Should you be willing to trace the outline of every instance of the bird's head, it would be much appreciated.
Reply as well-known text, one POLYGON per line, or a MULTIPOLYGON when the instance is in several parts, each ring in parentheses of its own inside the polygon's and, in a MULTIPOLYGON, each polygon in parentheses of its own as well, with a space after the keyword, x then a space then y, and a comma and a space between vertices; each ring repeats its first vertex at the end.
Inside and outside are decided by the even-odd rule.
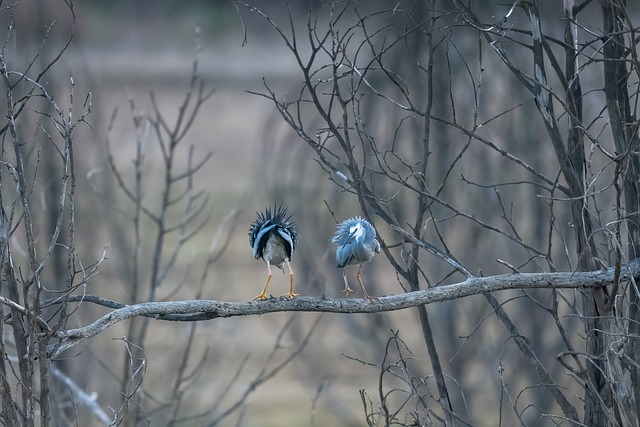
POLYGON ((349 228, 349 233, 348 240, 354 239, 355 241, 360 242, 361 242, 365 234, 365 230, 361 222, 357 222, 349 228))

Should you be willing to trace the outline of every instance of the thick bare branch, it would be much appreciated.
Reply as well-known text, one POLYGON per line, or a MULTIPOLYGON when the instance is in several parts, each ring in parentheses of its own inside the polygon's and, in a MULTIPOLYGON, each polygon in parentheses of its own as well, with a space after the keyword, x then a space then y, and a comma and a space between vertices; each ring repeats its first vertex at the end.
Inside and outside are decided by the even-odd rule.
MULTIPOLYGON (((193 315, 188 320, 194 321, 241 316, 260 315, 269 313, 294 311, 344 313, 375 313, 399 310, 426 304, 456 299, 488 292, 493 292, 512 289, 561 288, 595 288, 612 284, 615 274, 615 269, 606 269, 592 272, 560 273, 532 273, 510 274, 482 277, 473 277, 463 282, 396 295, 385 296, 370 300, 323 297, 271 298, 266 301, 253 301, 227 302, 211 300, 190 300, 133 304, 113 311, 84 327, 59 332, 57 335, 60 340, 58 344, 50 346, 49 351, 55 359, 65 351, 95 336, 111 326, 125 320, 140 316, 162 318, 169 315, 193 315)), ((624 281, 640 276, 640 260, 635 260, 625 265, 620 279, 624 281)))

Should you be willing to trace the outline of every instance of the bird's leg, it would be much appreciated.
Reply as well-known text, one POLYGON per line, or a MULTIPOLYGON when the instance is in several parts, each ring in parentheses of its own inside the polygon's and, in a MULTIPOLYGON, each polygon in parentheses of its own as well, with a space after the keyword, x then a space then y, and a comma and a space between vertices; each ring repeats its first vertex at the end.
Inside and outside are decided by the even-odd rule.
POLYGON ((290 263, 287 259, 286 261, 285 261, 289 270, 290 282, 290 289, 288 294, 280 295, 287 297, 292 298, 299 295, 300 294, 293 293, 293 278, 294 274, 291 268, 290 263))
POLYGON ((359 268, 356 276, 362 288, 364 298, 369 300, 371 299, 375 299, 375 297, 371 297, 366 290, 363 283, 361 279, 361 274, 362 263, 359 268))
POLYGON ((255 300, 260 300, 267 299, 266 292, 267 288, 272 277, 271 267, 269 262, 267 262, 268 272, 267 281, 263 288, 261 293, 252 299, 255 300))
POLYGON ((355 291, 351 289, 348 285, 347 277, 346 272, 346 268, 344 268, 343 271, 343 278, 345 285, 345 287, 342 292, 345 293, 345 297, 348 298, 350 292, 351 293, 355 293, 355 291))

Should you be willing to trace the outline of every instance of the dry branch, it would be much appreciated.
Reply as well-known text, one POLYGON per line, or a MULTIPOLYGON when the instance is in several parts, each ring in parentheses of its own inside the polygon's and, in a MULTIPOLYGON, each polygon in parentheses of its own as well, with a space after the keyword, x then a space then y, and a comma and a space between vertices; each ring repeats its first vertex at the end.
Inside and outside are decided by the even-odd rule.
POLYGON ((61 370, 55 366, 51 366, 51 372, 59 381, 63 382, 72 394, 74 399, 80 404, 86 406, 98 420, 105 425, 112 425, 112 420, 100 406, 96 400, 98 394, 90 394, 85 391, 67 375, 61 370))
MULTIPOLYGON (((593 272, 535 273, 508 274, 484 277, 472 277, 463 282, 395 295, 384 296, 371 300, 324 297, 271 298, 265 301, 251 301, 227 302, 212 300, 191 300, 160 302, 149 302, 129 305, 116 309, 84 327, 57 332, 60 343, 49 346, 48 353, 53 357, 57 357, 67 350, 97 335, 109 327, 122 321, 140 316, 151 317, 161 320, 188 321, 197 321, 240 316, 260 315, 270 313, 291 311, 345 313, 375 313, 399 310, 426 304, 451 300, 487 292, 493 292, 512 289, 523 289, 594 288, 613 284, 615 273, 614 267, 593 272)), ((640 258, 624 265, 620 279, 624 281, 640 276, 640 258)))

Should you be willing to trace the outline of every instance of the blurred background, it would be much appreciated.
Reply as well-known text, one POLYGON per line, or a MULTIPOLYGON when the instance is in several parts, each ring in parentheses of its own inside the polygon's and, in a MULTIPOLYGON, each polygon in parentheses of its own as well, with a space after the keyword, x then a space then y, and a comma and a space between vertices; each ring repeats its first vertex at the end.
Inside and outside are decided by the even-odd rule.
MULTIPOLYGON (((341 270, 335 269, 334 248, 329 241, 336 224, 322 200, 329 199, 339 218, 361 214, 353 197, 338 194, 268 101, 246 92, 262 88, 262 77, 283 93, 296 88, 300 80, 295 63, 269 26, 249 13, 241 16, 230 1, 156 2, 114 2, 84 1, 74 3, 76 26, 73 40, 58 64, 48 72, 47 86, 65 106, 70 75, 74 78, 77 106, 86 105, 85 94, 92 92, 92 112, 76 141, 79 195, 77 205, 78 247, 91 263, 107 248, 107 259, 87 292, 125 303, 146 301, 156 234, 150 219, 143 219, 139 261, 141 290, 132 292, 134 239, 133 204, 123 194, 107 160, 108 150, 128 186, 134 187, 137 142, 141 141, 144 154, 143 201, 155 210, 161 205, 161 184, 164 179, 162 154, 152 130, 136 128, 134 117, 153 114, 151 92, 167 121, 173 124, 188 89, 199 42, 198 72, 213 95, 202 106, 176 152, 176 169, 184 172, 190 146, 197 160, 212 152, 212 156, 194 178, 194 187, 210 197, 200 220, 208 220, 183 249, 168 279, 157 290, 156 300, 204 298, 228 301, 247 300, 258 294, 266 279, 266 265, 253 257, 246 230, 258 212, 278 201, 289 205, 303 240, 294 259, 295 289, 299 294, 339 296, 342 286, 341 270), (201 290, 199 283, 213 240, 222 246, 228 237, 228 244, 212 266, 201 290)), ((132 399, 141 402, 141 425, 227 425, 256 426, 365 425, 359 389, 375 388, 379 371, 349 357, 378 362, 379 352, 369 353, 391 334, 383 316, 352 316, 285 313, 253 318, 235 318, 195 324, 150 321, 142 343, 128 323, 115 326, 58 364, 109 413, 120 411, 124 394, 134 389, 127 381, 144 359, 144 382, 132 399), (301 344, 313 325, 317 325, 308 343, 289 364, 273 373, 301 344), (133 349, 120 339, 124 337, 144 349, 144 355, 128 358, 133 349)), ((67 40, 71 27, 70 13, 61 2, 25 1, 16 10, 16 38, 11 43, 18 61, 32 60, 23 50, 36 51, 51 24, 39 64, 51 60, 67 40)), ((372 290, 396 278, 383 261, 369 264, 363 275, 372 290)), ((57 399, 86 426, 101 423, 65 390, 57 399)), ((84 326, 109 310, 82 303, 67 327, 84 326)), ((289 277, 276 269, 268 292, 277 296, 287 291, 289 277)), ((308 4, 291 2, 291 9, 305 24, 308 4)), ((285 18, 281 2, 261 4, 285 18)), ((177 235, 167 235, 166 254, 176 243, 177 235)), ((407 312, 392 315, 411 322, 414 314, 407 312)), ((171 221, 181 214, 170 212, 171 221)))
MULTIPOLYGON (((266 279, 266 264, 253 258, 246 233, 257 212, 278 202, 289 205, 302 240, 292 261, 295 291, 303 295, 340 297, 343 284, 330 241, 337 220, 362 214, 357 198, 336 186, 315 160, 313 151, 292 131, 269 100, 248 92, 264 92, 263 78, 278 96, 296 98, 302 78, 297 63, 271 24, 244 6, 226 1, 81 1, 74 4, 75 26, 73 40, 54 68, 47 72, 46 85, 66 107, 72 76, 76 108, 87 104, 90 91, 92 112, 75 138, 78 198, 76 248, 84 264, 96 262, 106 247, 106 258, 85 292, 124 303, 200 298, 227 301, 244 301, 258 294, 266 279), (188 106, 171 157, 176 177, 211 154, 207 162, 169 193, 170 206, 165 201, 167 150, 173 127, 180 119, 182 105, 188 106), (192 70, 197 60, 197 73, 210 97, 197 104, 198 81, 192 86, 192 70), (160 212, 166 222, 166 233, 157 232, 160 212), (193 220, 181 231, 182 219, 193 214, 193 220), (155 214, 141 213, 136 201, 155 214)), ((368 426, 364 407, 379 400, 379 384, 394 392, 392 401, 410 426, 411 412, 423 403, 405 400, 414 386, 426 400, 437 394, 416 311, 409 310, 374 315, 294 314, 284 313, 192 323, 140 320, 117 324, 55 364, 97 401, 106 413, 129 413, 126 425, 368 426), (407 361, 403 371, 384 371, 401 360, 407 361)), ((555 410, 550 395, 537 387, 537 376, 522 366, 522 357, 481 296, 429 306, 434 336, 455 405, 477 426, 497 426, 505 390, 520 390, 536 407, 555 410)), ((508 229, 502 219, 509 218, 521 239, 545 250, 550 233, 556 268, 570 270, 575 264, 569 208, 550 207, 536 186, 492 189, 469 184, 528 180, 531 176, 493 151, 474 145, 459 163, 452 162, 468 139, 453 127, 434 125, 430 174, 438 180, 451 174, 440 197, 491 224, 508 229)), ((551 145, 538 143, 544 130, 532 98, 496 58, 486 53, 483 93, 489 94, 480 115, 488 124, 480 133, 553 179, 558 174, 551 145)), ((7 50, 19 68, 30 63, 45 37, 46 42, 35 64, 45 64, 57 55, 72 30, 71 12, 58 1, 23 0, 15 10, 16 30, 7 50)), ((488 275, 510 272, 495 259, 503 259, 527 272, 547 269, 520 246, 500 236, 488 238, 482 229, 440 210, 447 247, 470 271, 488 275)), ((544 326, 555 322, 531 300, 516 292, 500 295, 505 305, 555 376, 563 370, 554 360, 563 343, 557 332, 546 335, 544 326)), ((362 268, 369 293, 380 295, 405 292, 406 286, 383 254, 362 268)), ((262 1, 256 6, 288 32, 290 12, 294 28, 304 40, 310 3, 301 1, 262 1)), ((454 82, 476 76, 478 65, 463 60, 477 54, 479 36, 471 32, 454 35, 458 58, 442 68, 454 82)), ((450 98, 460 106, 456 117, 462 124, 471 120, 473 102, 468 85, 436 85, 436 114, 451 114, 450 98)), ((382 140, 391 141, 401 115, 373 105, 369 112, 382 140)), ((420 264, 432 285, 462 281, 440 262, 425 256, 420 264)), ((57 399, 82 426, 101 424, 62 387, 57 399)), ((67 327, 84 326, 110 310, 84 301, 71 318, 67 327)), ((548 34, 562 36, 561 9, 556 2, 540 2, 548 34)), ((404 195, 391 202, 401 223, 411 220, 416 196, 404 195)), ((47 209, 56 193, 43 186, 39 198, 42 210, 40 233, 47 235, 47 209)), ((288 276, 275 269, 268 293, 279 295, 287 292, 288 276)), ((563 318, 568 336, 578 335, 581 325, 578 319, 563 318)), ((495 2, 482 12, 487 16, 504 14, 508 8, 495 2)), ((388 243, 400 240, 382 223, 377 231, 388 243)), ((363 5, 364 12, 389 7, 383 0, 363 5)), ((532 425, 551 425, 535 413, 525 415, 532 425)), ((584 75, 585 87, 599 80, 598 72, 584 75)), ((43 163, 43 176, 56 176, 60 171, 43 163)), ((319 2, 310 8, 324 18, 328 12, 319 2)), ((514 26, 527 25, 524 15, 514 14, 514 26)), ((600 111, 597 101, 585 107, 590 113, 600 111)), ((414 153, 411 145, 402 148, 410 158, 414 153)), ((42 143, 43 159, 52 152, 42 143)), ((402 130, 399 138, 416 138, 402 130)), ((581 16, 591 25, 588 10, 581 16)))

